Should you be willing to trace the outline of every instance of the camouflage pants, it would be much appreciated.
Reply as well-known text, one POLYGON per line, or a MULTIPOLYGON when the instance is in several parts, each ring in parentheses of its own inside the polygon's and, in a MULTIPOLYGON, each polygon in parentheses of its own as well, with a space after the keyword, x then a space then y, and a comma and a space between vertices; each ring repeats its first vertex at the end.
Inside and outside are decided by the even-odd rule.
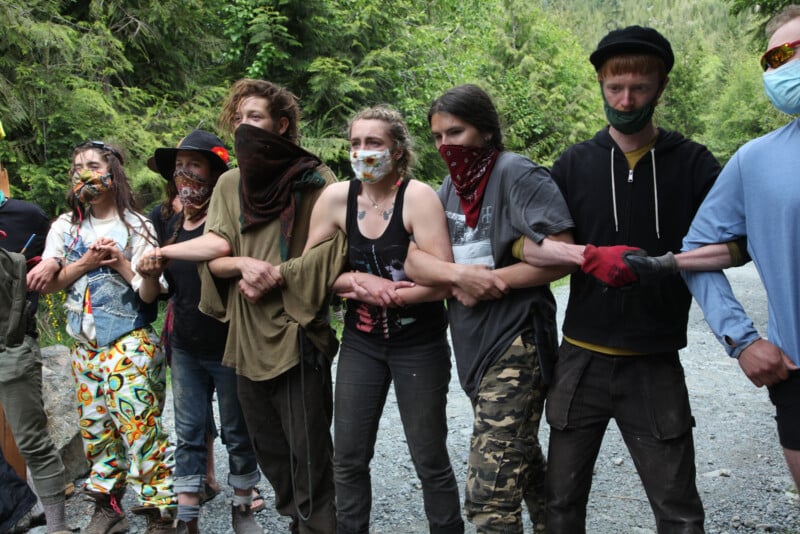
POLYGON ((544 529, 544 484, 546 465, 537 436, 545 398, 537 354, 534 345, 517 338, 512 345, 484 374, 477 398, 473 400, 474 422, 466 484, 465 512, 480 533, 522 533, 521 503, 524 498, 537 532, 544 529))

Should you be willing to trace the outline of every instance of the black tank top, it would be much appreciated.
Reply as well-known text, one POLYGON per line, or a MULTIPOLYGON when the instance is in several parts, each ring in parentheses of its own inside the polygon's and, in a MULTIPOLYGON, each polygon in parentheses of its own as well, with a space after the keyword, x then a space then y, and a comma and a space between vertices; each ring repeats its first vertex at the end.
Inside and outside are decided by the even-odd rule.
MULTIPOLYGON (((402 308, 384 308, 349 299, 346 304, 345 327, 350 333, 362 335, 375 342, 397 345, 424 343, 435 339, 442 335, 447 325, 443 301, 431 302, 409 305, 402 308)), ((410 237, 404 226, 402 217, 404 196, 408 181, 403 181, 398 190, 391 219, 383 234, 376 239, 369 239, 362 235, 358 227, 358 207, 357 198, 362 183, 357 180, 351 180, 347 203, 346 226, 349 244, 348 253, 349 270, 368 273, 395 281, 407 280, 404 269, 410 237)))

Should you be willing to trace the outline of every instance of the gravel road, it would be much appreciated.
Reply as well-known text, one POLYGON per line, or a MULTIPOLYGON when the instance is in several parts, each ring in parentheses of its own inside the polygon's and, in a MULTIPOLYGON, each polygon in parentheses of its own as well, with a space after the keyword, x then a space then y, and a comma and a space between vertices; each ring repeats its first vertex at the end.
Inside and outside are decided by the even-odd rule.
MULTIPOLYGON (((734 360, 728 358, 706 325, 698 308, 693 305, 689 323, 689 343, 682 355, 696 425, 695 434, 699 490, 706 509, 706 531, 711 534, 758 532, 800 533, 800 503, 782 456, 773 419, 773 412, 766 390, 754 387, 745 377, 734 360)), ((380 429, 373 463, 373 504, 371 533, 427 533, 420 486, 409 457, 394 397, 390 392, 380 429)), ((588 531, 594 533, 655 533, 654 520, 634 467, 616 427, 612 421, 599 454, 588 510, 588 531)), ((460 388, 454 371, 448 401, 449 431, 448 445, 462 496, 472 418, 470 402, 460 388)), ((766 300, 754 268, 750 265, 729 272, 735 290, 763 334, 766 330, 766 300)), ((208 533, 230 533, 230 488, 202 508, 201 531, 208 533)), ((260 485, 267 500, 267 509, 256 516, 266 533, 288 532, 288 522, 274 511, 271 490, 263 479, 260 485)), ((91 504, 78 498, 68 500, 69 523, 75 527, 87 525, 91 513, 91 504)), ((217 441, 215 455, 219 480, 225 481, 227 473, 227 457, 223 446, 217 441)), ((559 305, 560 324, 569 288, 563 286, 555 290, 559 305)), ((144 522, 139 517, 130 517, 131 532, 144 532, 144 522)), ((544 422, 539 437, 545 450, 548 442, 548 426, 544 422)), ((134 503, 129 491, 124 503, 127 509, 134 503)), ((467 533, 475 533, 474 528, 467 524, 467 533)), ((173 419, 168 411, 166 418, 168 424, 173 419)), ((526 519, 526 533, 531 528, 526 519)))

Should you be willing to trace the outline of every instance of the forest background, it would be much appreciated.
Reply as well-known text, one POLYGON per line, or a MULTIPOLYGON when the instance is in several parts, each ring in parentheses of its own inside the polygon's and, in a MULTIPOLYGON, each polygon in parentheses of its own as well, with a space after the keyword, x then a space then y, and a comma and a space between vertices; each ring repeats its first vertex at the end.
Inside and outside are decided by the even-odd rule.
MULTIPOLYGON (((549 166, 568 145, 589 138, 605 124, 598 84, 588 56, 607 31, 632 24, 656 27, 671 41, 677 60, 656 115, 657 123, 706 144, 723 163, 745 142, 785 123, 791 118, 775 110, 764 94, 758 60, 766 42, 762 29, 767 19, 790 1, 782 0, 425 0, 225 0, 0 0, 0 117, 7 136, 0 144, 0 163, 9 170, 12 196, 36 202, 52 218, 65 210, 69 160, 75 145, 90 138, 119 145, 125 155, 126 168, 142 209, 161 200, 164 180, 145 166, 156 147, 171 146, 196 127, 217 132, 217 115, 231 83, 242 77, 265 78, 286 86, 298 95, 304 112, 301 143, 331 166, 341 180, 351 177, 345 128, 354 111, 386 102, 402 111, 414 137, 419 160, 414 176, 436 187, 447 171, 433 146, 426 119, 429 104, 446 89, 465 82, 478 83, 492 95, 502 116, 506 147, 549 166)), ((42 345, 64 342, 63 292, 42 296, 39 318, 42 345)), ((230 149, 233 139, 222 136, 230 149)))
POLYGON ((328 163, 343 180, 350 175, 345 129, 348 118, 358 109, 382 102, 397 107, 407 119, 420 156, 415 176, 436 186, 446 172, 432 144, 425 115, 431 101, 452 85, 476 82, 492 94, 503 118, 506 146, 548 166, 570 144, 590 137, 605 123, 598 86, 588 55, 607 31, 634 23, 655 27, 671 40, 677 60, 656 117, 658 124, 706 144, 723 163, 743 143, 789 121, 789 117, 774 110, 764 95, 758 61, 764 45, 763 23, 787 1, 713 0, 394 0, 388 3, 365 0, 47 0, 0 0, 0 116, 8 137, 0 145, 0 161, 10 171, 12 196, 37 202, 52 218, 65 209, 67 170, 74 145, 89 138, 118 144, 125 152, 127 169, 143 208, 161 198, 163 181, 144 164, 157 146, 172 146, 193 128, 214 129, 223 98, 232 82, 243 76, 268 79, 287 87, 299 96, 304 113, 301 143, 328 163))

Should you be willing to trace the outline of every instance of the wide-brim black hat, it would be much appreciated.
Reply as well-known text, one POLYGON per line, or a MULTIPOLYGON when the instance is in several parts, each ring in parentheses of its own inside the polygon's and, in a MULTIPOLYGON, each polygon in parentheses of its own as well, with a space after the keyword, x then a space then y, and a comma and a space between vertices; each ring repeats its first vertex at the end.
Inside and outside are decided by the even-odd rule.
POLYGON ((156 148, 152 161, 148 160, 148 167, 162 175, 166 180, 172 180, 174 174, 176 158, 178 151, 196 151, 205 154, 209 159, 213 175, 218 175, 228 170, 229 155, 222 142, 215 134, 202 130, 194 130, 180 141, 176 148, 156 148))
POLYGON ((590 56, 590 61, 598 71, 609 57, 625 54, 650 54, 660 57, 664 62, 667 72, 670 72, 674 64, 674 55, 669 41, 655 29, 639 26, 630 26, 625 28, 612 31, 600 40, 597 48, 590 56))

